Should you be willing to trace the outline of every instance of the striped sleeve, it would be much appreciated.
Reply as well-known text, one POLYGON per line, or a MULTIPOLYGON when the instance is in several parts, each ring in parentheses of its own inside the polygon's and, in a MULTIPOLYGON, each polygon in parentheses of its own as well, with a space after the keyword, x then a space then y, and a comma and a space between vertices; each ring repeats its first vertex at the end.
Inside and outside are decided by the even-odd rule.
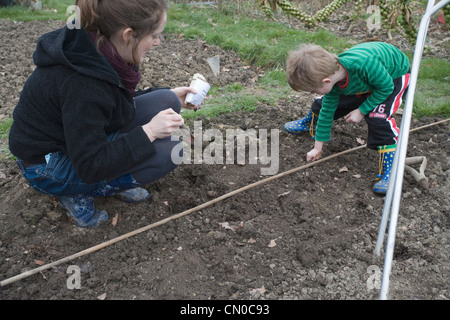
POLYGON ((365 114, 369 113, 376 106, 382 103, 393 92, 394 88, 393 78, 385 67, 378 58, 373 58, 360 69, 360 76, 365 82, 370 84, 373 89, 373 92, 359 108, 362 113, 365 114))
POLYGON ((339 98, 341 97, 337 94, 331 92, 324 95, 322 102, 322 108, 320 111, 316 131, 315 140, 325 142, 330 140, 332 124, 334 118, 334 114, 336 110, 339 103, 339 98))

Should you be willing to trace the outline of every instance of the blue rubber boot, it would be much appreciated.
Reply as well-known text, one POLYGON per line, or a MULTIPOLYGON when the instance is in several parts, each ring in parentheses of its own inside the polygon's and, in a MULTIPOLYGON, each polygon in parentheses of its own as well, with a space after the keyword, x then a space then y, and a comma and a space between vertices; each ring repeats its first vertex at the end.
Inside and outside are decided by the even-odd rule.
POLYGON ((394 158, 396 145, 388 145, 386 146, 381 146, 377 147, 380 158, 379 163, 380 171, 377 176, 380 180, 374 184, 373 188, 373 192, 380 194, 386 194, 389 184, 389 178, 390 178, 393 161, 394 158))
POLYGON ((310 110, 307 115, 303 118, 298 120, 286 123, 283 128, 287 132, 293 134, 298 134, 309 131, 311 136, 314 138, 315 136, 315 131, 317 123, 318 116, 310 110))
POLYGON ((114 196, 122 201, 129 203, 139 203, 144 201, 149 198, 150 198, 150 194, 147 190, 143 188, 138 187, 132 189, 126 190, 116 194, 114 196))
POLYGON ((67 214, 70 218, 74 219, 77 225, 82 228, 95 228, 104 222, 108 220, 108 215, 106 211, 98 210, 94 208, 94 197, 82 194, 77 195, 60 197, 59 200, 61 206, 67 209, 67 214))

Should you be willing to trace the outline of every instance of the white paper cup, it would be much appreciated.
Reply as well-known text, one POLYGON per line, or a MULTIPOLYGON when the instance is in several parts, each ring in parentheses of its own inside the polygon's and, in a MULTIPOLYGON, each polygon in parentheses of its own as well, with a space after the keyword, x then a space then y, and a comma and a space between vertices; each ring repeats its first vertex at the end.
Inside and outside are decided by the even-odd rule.
POLYGON ((211 87, 209 83, 199 78, 192 80, 190 86, 196 90, 197 92, 196 94, 190 93, 187 94, 185 102, 189 105, 193 105, 192 106, 196 105, 198 109, 206 96, 210 88, 211 87))

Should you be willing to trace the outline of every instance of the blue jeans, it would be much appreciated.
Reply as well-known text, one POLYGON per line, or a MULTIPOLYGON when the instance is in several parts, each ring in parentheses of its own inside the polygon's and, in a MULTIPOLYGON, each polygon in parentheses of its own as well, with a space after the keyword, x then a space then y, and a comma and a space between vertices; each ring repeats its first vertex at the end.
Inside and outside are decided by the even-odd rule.
MULTIPOLYGON (((121 185, 125 185, 129 188, 139 185, 129 173, 121 176, 109 182, 105 180, 96 183, 88 184, 84 183, 77 175, 72 165, 68 156, 62 152, 55 152, 46 156, 47 163, 37 164, 31 165, 25 168, 20 158, 17 162, 25 178, 34 189, 42 193, 54 196, 66 196, 78 194, 88 194, 98 189, 103 189, 108 184, 121 185)), ((109 135, 108 140, 111 141, 118 133, 109 135)))
MULTIPOLYGON (((105 180, 90 184, 84 183, 77 175, 72 165, 68 156, 62 152, 53 152, 46 156, 47 163, 35 164, 25 167, 19 158, 17 162, 25 178, 34 189, 42 193, 58 197, 79 194, 90 194, 97 190, 102 189, 109 185, 125 190, 140 186, 157 180, 176 168, 176 166, 171 159, 171 151, 180 141, 171 141, 171 137, 155 140, 154 142, 156 153, 148 159, 109 181, 105 180)), ((128 131, 139 125, 140 126, 150 121, 156 114, 165 109, 170 108, 179 113, 181 109, 181 105, 177 96, 169 90, 158 90, 137 97, 135 100, 136 110, 136 116, 134 120, 119 132, 113 133, 108 136, 108 142, 122 135, 126 135, 128 131)))

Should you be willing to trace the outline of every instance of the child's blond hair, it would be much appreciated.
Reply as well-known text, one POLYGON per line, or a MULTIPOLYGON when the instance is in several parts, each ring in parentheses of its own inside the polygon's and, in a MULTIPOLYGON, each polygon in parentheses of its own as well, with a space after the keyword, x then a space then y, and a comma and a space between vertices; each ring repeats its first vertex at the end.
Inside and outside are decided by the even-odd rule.
POLYGON ((310 91, 322 87, 322 80, 334 74, 339 68, 339 61, 337 56, 327 51, 320 46, 312 44, 304 44, 299 46, 296 50, 291 51, 287 59, 287 65, 286 70, 287 76, 287 80, 292 89, 296 91, 310 91))

